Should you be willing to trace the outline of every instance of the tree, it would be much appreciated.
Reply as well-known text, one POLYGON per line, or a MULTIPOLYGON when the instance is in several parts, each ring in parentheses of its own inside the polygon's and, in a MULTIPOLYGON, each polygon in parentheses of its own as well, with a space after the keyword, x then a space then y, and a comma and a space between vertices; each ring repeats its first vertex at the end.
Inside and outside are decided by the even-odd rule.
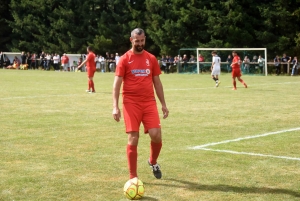
POLYGON ((8 51, 11 43, 11 29, 8 22, 12 20, 12 16, 10 12, 9 7, 10 0, 2 0, 0 6, 0 31, 1 29, 0 36, 0 51, 8 51))

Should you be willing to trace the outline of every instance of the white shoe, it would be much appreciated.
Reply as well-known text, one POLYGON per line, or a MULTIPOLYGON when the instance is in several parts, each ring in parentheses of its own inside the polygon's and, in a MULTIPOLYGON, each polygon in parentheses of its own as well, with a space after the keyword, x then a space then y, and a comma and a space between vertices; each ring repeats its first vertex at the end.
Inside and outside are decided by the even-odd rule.
POLYGON ((218 87, 221 82, 220 81, 216 83, 216 87, 218 87))
POLYGON ((87 90, 85 91, 89 93, 90 91, 91 90, 87 90))
POLYGON ((94 93, 95 93, 95 91, 90 91, 87 93, 91 93, 89 94, 94 93))

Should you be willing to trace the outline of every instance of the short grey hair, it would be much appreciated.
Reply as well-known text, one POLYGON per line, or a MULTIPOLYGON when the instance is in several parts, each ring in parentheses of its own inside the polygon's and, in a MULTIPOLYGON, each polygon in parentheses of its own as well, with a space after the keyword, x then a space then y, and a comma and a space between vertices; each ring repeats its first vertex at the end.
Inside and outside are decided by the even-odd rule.
POLYGON ((144 30, 140 28, 135 28, 133 31, 132 29, 131 36, 133 38, 135 34, 138 35, 140 35, 145 34, 144 30))

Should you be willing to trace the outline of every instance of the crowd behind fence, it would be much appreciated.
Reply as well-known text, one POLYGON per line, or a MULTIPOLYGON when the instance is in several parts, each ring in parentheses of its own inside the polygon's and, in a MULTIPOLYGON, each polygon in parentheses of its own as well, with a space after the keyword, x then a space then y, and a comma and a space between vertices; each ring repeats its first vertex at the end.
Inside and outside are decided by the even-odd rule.
MULTIPOLYGON (((86 55, 82 54, 64 54, 60 56, 56 54, 50 55, 41 55, 33 54, 29 56, 24 53, 5 52, 0 54, 0 68, 29 70, 42 70, 51 71, 49 70, 64 71, 75 72, 79 64, 84 60, 86 55), (68 57, 67 63, 64 63, 64 56, 68 57)), ((264 75, 266 69, 269 74, 286 74, 299 75, 300 64, 294 60, 287 62, 275 61, 276 57, 273 61, 267 62, 267 69, 264 68, 264 62, 242 62, 241 69, 244 74, 253 74, 264 75)), ((198 72, 196 59, 184 60, 184 58, 177 58, 167 60, 166 58, 162 57, 158 62, 162 71, 166 74, 173 73, 196 73, 198 72)), ((96 66, 97 72, 114 72, 118 61, 120 57, 118 54, 108 54, 105 59, 102 55, 96 55, 96 66)), ((199 64, 199 73, 207 73, 211 71, 211 62, 200 61, 199 64)), ((227 62, 221 62, 221 71, 224 73, 230 73, 231 71, 230 62, 226 61, 227 62)), ((80 70, 85 72, 85 66, 80 70)))

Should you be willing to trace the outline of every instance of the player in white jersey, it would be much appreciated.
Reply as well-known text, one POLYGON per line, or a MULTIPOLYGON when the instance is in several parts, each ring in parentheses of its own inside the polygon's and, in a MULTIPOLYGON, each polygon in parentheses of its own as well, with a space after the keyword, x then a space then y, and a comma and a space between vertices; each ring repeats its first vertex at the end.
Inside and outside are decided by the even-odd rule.
POLYGON ((220 83, 219 78, 218 78, 220 74, 221 70, 220 66, 221 62, 221 58, 218 56, 216 51, 212 51, 212 53, 211 53, 213 57, 212 60, 211 73, 212 79, 215 81, 216 85, 214 86, 218 87, 220 83))

